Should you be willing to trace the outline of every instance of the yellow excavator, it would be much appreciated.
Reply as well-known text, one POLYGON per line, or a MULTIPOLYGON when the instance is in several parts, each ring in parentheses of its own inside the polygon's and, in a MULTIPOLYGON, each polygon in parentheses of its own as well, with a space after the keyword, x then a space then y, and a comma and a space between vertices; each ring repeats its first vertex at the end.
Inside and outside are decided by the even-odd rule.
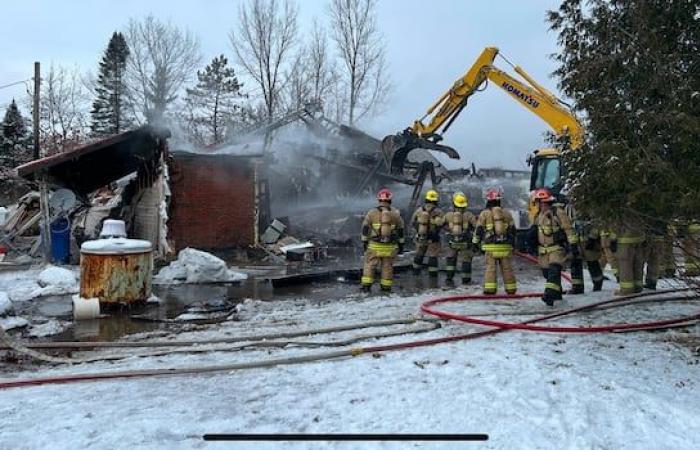
MULTIPOLYGON (((499 49, 495 47, 486 47, 468 71, 445 93, 429 108, 425 115, 404 131, 384 138, 381 145, 383 156, 393 170, 402 167, 410 151, 419 147, 442 152, 452 157, 459 153, 451 147, 439 143, 442 139, 442 133, 446 132, 457 117, 466 106, 471 95, 484 89, 486 83, 490 81, 499 87, 520 104, 546 122, 553 130, 555 135, 566 140, 573 150, 581 145, 583 137, 582 126, 571 110, 571 108, 549 91, 536 82, 521 68, 512 64, 504 57, 500 55, 524 81, 517 79, 494 66, 494 61, 499 54, 499 49)), ((562 172, 559 150, 554 148, 543 148, 534 151, 528 159, 531 169, 530 190, 546 187, 558 193, 562 186, 562 172)), ((531 220, 537 212, 534 203, 530 201, 529 212, 531 220)))

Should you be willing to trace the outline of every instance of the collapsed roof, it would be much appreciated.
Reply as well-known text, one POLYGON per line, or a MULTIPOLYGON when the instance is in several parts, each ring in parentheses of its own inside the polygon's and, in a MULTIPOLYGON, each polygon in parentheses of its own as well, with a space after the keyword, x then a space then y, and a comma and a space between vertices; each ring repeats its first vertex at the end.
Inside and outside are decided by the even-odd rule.
POLYGON ((78 195, 85 196, 99 188, 138 170, 142 165, 155 162, 165 148, 165 140, 171 135, 167 129, 145 126, 134 130, 126 132, 61 153, 56 154, 27 163, 18 167, 17 172, 21 177, 32 180, 44 175, 49 183, 73 190, 78 195))

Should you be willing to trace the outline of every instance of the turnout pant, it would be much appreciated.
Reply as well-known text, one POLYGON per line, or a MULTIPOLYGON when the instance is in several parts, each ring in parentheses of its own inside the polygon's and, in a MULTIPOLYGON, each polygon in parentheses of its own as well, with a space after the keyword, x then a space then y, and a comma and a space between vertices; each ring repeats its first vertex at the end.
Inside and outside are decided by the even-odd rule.
POLYGON ((485 265, 484 286, 483 290, 484 294, 495 294, 498 288, 497 277, 497 266, 500 267, 501 274, 505 287, 506 292, 513 295, 517 289, 516 279, 513 270, 512 259, 512 255, 495 257, 493 252, 486 251, 485 256, 485 265))
POLYGON ((428 255, 428 270, 430 275, 434 276, 438 276, 438 258, 441 248, 440 242, 434 242, 427 241, 423 242, 416 242, 416 248, 413 263, 413 267, 416 272, 422 269, 424 257, 428 255))
POLYGON ((583 268, 583 258, 579 256, 579 257, 571 259, 571 273, 572 293, 584 293, 583 268))
POLYGON ((364 259, 363 272, 361 282, 362 286, 372 286, 377 267, 381 269, 380 285, 383 290, 391 290, 393 283, 393 262, 397 252, 396 246, 391 250, 381 250, 373 249, 370 243, 370 248, 368 248, 364 255, 364 259))
POLYGON ((544 298, 548 300, 561 300, 562 296, 561 275, 562 267, 566 260, 566 254, 562 248, 558 246, 552 246, 547 248, 540 247, 539 263, 545 280, 544 298))
POLYGON ((589 273, 594 284, 594 290, 599 290, 602 285, 604 278, 603 274, 602 269, 598 260, 594 259, 592 260, 586 261, 586 263, 589 273))
POLYGON ((643 291, 642 285, 644 259, 642 243, 627 243, 619 242, 618 245, 617 257, 619 266, 619 294, 626 295, 643 291))
POLYGON ((448 245, 446 259, 446 264, 445 268, 447 273, 447 278, 452 279, 457 268, 458 258, 461 256, 462 261, 461 266, 461 275, 463 283, 467 283, 471 281, 472 275, 472 266, 473 252, 467 243, 461 242, 450 242, 448 245))

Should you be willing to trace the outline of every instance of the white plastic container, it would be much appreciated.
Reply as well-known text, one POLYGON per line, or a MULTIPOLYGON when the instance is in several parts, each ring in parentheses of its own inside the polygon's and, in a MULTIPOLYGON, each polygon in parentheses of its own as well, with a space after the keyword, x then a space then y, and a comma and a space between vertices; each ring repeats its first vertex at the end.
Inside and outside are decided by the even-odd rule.
POLYGON ((103 224, 102 229, 99 236, 101 238, 107 238, 111 237, 118 238, 125 238, 127 237, 125 229, 125 222, 121 220, 110 219, 106 219, 103 224))

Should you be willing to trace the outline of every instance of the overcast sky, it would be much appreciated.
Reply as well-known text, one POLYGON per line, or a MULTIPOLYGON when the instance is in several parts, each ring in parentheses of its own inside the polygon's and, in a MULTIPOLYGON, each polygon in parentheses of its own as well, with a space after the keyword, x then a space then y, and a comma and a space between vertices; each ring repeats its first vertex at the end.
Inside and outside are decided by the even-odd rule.
MULTIPOLYGON (((545 18, 546 11, 557 7, 559 2, 552 0, 489 2, 481 0, 379 0, 378 21, 386 40, 388 61, 393 84, 392 94, 382 113, 359 126, 379 138, 406 128, 461 76, 486 46, 497 46, 506 57, 520 65, 542 84, 557 93, 557 81, 549 76, 556 66, 548 56, 556 50, 556 35, 549 31, 545 18)), ((0 86, 32 77, 33 61, 40 61, 45 71, 53 63, 94 71, 113 31, 122 29, 130 17, 139 17, 150 13, 194 32, 200 37, 205 62, 222 52, 234 60, 227 35, 235 23, 240 0, 122 0, 118 1, 92 0, 53 1, 49 0, 1 0, 4 20, 0 32, 0 86)), ((497 86, 490 86, 487 90, 476 94, 445 136, 444 142, 457 148, 466 166, 473 161, 479 166, 503 165, 508 168, 525 168, 525 160, 529 151, 544 145, 543 134, 548 129, 545 123, 509 98, 497 86)), ((327 0, 300 0, 300 28, 308 30, 314 17, 327 22, 327 0)), ((0 105, 4 107, 13 97, 22 97, 26 89, 22 85, 0 90, 0 105)), ((500 58, 496 64, 512 73, 500 58)))

